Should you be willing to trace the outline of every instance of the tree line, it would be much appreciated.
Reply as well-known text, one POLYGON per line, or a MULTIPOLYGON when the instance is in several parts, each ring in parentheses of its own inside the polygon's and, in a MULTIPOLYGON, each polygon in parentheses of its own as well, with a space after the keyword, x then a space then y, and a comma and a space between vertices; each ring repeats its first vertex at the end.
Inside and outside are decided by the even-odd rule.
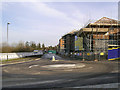
POLYGON ((3 53, 7 53, 20 52, 31 52, 35 50, 44 50, 42 51, 47 50, 45 51, 50 50, 57 50, 57 46, 52 47, 54 46, 50 46, 46 47, 44 43, 43 44, 39 43, 36 43, 32 41, 28 42, 29 41, 23 42, 22 41, 16 44, 10 45, 8 45, 8 44, 4 42, 4 44, 3 42, 1 48, 0 46, 0 51, 3 53))

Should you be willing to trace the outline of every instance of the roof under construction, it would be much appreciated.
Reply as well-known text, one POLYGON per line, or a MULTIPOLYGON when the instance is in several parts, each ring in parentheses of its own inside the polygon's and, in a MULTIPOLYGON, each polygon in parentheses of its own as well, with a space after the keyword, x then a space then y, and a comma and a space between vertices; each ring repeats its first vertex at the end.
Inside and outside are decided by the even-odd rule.
POLYGON ((96 32, 105 33, 109 31, 108 27, 113 26, 118 27, 116 26, 120 26, 120 24, 118 24, 118 20, 110 19, 112 18, 103 17, 102 18, 93 23, 89 23, 85 28, 81 28, 78 32, 78 30, 74 30, 64 35, 65 36, 71 34, 77 34, 75 33, 79 32, 79 34, 83 32, 92 32, 92 33, 96 32), (97 30, 96 27, 98 25, 102 27, 97 27, 97 30), (94 26, 92 29, 91 26, 94 26), (107 28, 105 28, 106 25, 107 28), (103 26, 104 26, 104 27, 103 28, 103 26))
POLYGON ((90 25, 117 25, 118 24, 118 20, 111 19, 106 17, 104 17, 100 19, 93 23, 90 23, 90 25))
POLYGON ((101 24, 117 24, 117 20, 112 19, 105 17, 104 17, 100 19, 95 22, 95 23, 99 24, 103 23, 101 24))
POLYGON ((109 31, 108 27, 112 26, 114 26, 114 24, 117 28, 118 24, 118 21, 116 20, 105 17, 102 18, 93 23, 89 23, 86 27, 81 29, 79 33, 86 32, 103 32, 104 33, 109 31), (97 25, 100 25, 105 26, 103 27, 97 27, 97 25), (94 25, 94 26, 92 29, 91 26, 92 26, 94 25), (106 25, 107 27, 105 28, 106 25))

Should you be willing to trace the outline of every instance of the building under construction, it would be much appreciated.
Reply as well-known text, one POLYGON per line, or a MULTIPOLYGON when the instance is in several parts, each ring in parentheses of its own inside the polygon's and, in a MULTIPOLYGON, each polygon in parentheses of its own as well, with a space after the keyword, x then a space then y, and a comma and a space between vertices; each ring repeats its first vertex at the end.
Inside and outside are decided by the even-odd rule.
MULTIPOLYGON (((69 33, 63 36, 62 38, 64 42, 63 47, 64 47, 63 51, 65 52, 63 53, 69 53, 67 54, 75 53, 76 56, 76 52, 79 57, 79 55, 83 56, 81 52, 84 52, 84 55, 87 55, 86 58, 89 54, 89 57, 92 51, 92 55, 93 54, 97 56, 93 59, 100 58, 99 54, 100 55, 106 57, 108 56, 108 52, 109 48, 119 48, 120 43, 119 38, 120 40, 120 25, 119 25, 117 20, 112 19, 105 17, 102 18, 93 23, 88 23, 85 27, 80 29, 79 31, 75 31, 71 33, 69 33)), ((60 48, 59 49, 62 47, 60 46, 59 46, 60 48)), ((58 43, 61 44, 61 42, 58 43)))
POLYGON ((75 35, 76 35, 78 31, 74 30, 68 33, 63 36, 62 37, 59 41, 59 53, 62 54, 70 54, 70 52, 75 52, 75 35))

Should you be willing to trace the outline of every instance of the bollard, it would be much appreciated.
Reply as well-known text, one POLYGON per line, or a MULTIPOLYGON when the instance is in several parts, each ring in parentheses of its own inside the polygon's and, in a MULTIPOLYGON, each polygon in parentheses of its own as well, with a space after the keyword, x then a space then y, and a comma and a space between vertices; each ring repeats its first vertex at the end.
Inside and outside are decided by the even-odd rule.
POLYGON ((53 55, 52 57, 52 61, 55 61, 55 57, 53 55))

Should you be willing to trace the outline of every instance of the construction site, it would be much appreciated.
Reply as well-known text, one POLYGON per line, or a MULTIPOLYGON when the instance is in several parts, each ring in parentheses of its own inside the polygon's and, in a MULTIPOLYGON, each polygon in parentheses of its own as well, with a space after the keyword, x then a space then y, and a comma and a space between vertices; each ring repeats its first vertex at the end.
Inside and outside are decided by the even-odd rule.
POLYGON ((116 60, 120 59, 120 22, 118 20, 110 19, 112 18, 102 17, 101 19, 94 21, 96 22, 89 21, 84 27, 79 30, 74 30, 62 36, 59 41, 59 46, 58 51, 60 55, 76 58, 82 60, 112 60, 116 60))

